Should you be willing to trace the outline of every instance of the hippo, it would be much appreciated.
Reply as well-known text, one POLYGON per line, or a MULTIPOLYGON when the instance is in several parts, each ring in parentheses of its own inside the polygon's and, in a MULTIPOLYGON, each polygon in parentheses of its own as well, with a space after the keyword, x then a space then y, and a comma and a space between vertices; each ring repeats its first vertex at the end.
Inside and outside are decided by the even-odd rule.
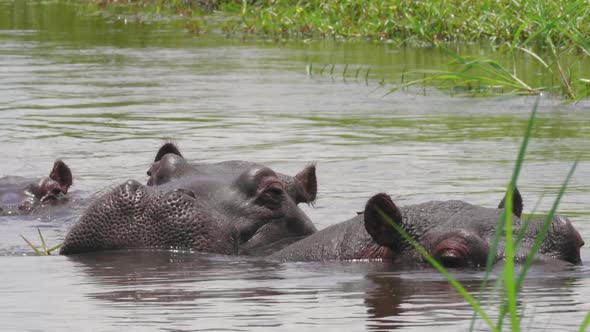
MULTIPOLYGON (((487 208, 456 200, 446 201, 434 201, 401 207, 397 207, 388 194, 380 193, 369 199, 363 212, 351 219, 328 227, 306 238, 270 255, 269 259, 281 261, 315 261, 371 259, 389 260, 405 264, 427 264, 422 256, 388 221, 394 221, 409 235, 425 248, 430 255, 446 267, 475 267, 485 266, 489 255, 494 255, 494 263, 504 259, 504 249, 501 242, 495 253, 490 253, 496 226, 503 214, 504 198, 498 208, 487 208)), ((563 216, 555 215, 551 221, 548 233, 535 257, 536 261, 555 262, 559 261, 577 265, 581 264, 580 247, 584 245, 582 238, 569 219, 563 216)), ((545 219, 534 219, 529 221, 520 246, 515 256, 515 261, 524 262, 545 219)), ((513 226, 515 235, 523 227, 524 221, 520 218, 523 207, 521 194, 516 190, 513 196, 513 226)))
POLYGON ((66 202, 68 190, 73 183, 73 177, 70 169, 62 160, 56 160, 48 176, 34 181, 24 178, 12 176, 0 178, 0 215, 17 215, 30 213, 43 207, 57 205, 66 202))
POLYGON ((129 180, 95 199, 68 233, 59 252, 66 255, 93 251, 138 248, 179 248, 211 253, 235 255, 262 255, 275 251, 317 231, 305 213, 298 207, 299 203, 312 204, 316 198, 317 188, 315 164, 308 165, 294 177, 276 172, 269 167, 252 162, 235 160, 215 163, 188 163, 174 143, 165 143, 158 151, 154 160, 147 173, 149 177, 145 186, 134 180, 129 180))

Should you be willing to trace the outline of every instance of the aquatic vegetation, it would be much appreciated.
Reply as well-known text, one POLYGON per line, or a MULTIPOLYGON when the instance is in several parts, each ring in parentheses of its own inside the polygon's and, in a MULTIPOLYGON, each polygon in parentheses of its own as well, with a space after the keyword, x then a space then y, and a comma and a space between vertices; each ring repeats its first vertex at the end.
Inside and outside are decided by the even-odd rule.
MULTIPOLYGON (((520 331, 522 315, 517 304, 519 291, 538 251, 548 231, 549 226, 567 186, 577 166, 577 161, 573 164, 560 189, 551 209, 547 215, 539 233, 525 262, 519 273, 515 271, 514 258, 525 230, 523 230, 514 238, 512 223, 512 198, 523 163, 538 107, 538 100, 532 111, 524 138, 521 145, 510 182, 507 187, 504 213, 498 222, 494 239, 490 252, 495 252, 502 236, 505 241, 505 263, 498 275, 494 289, 501 289, 502 303, 496 324, 491 320, 490 315, 482 309, 481 298, 490 276, 494 259, 493 254, 488 257, 485 273, 477 299, 466 290, 461 283, 454 278, 451 273, 438 262, 421 246, 396 223, 385 214, 381 213, 385 219, 389 219, 389 223, 437 270, 442 274, 457 291, 473 308, 475 313, 481 317, 492 331, 500 331, 504 325, 505 316, 509 315, 511 331, 520 331)), ((580 327, 581 332, 590 324, 590 313, 589 311, 580 327)), ((474 314, 470 330, 473 330, 475 319, 478 317, 474 314)))
POLYGON ((59 244, 52 247, 48 247, 46 242, 39 228, 37 228, 42 247, 43 248, 39 248, 36 246, 30 241, 22 235, 20 235, 23 240, 32 248, 37 255, 42 256, 46 256, 51 255, 52 252, 60 248, 61 248, 62 244, 59 244))
POLYGON ((585 36, 588 36, 587 32, 580 32, 590 26, 581 24, 581 20, 587 20, 589 11, 586 1, 576 1, 559 5, 558 1, 531 4, 532 11, 526 11, 527 15, 519 19, 522 23, 514 31, 512 40, 505 40, 494 59, 487 57, 467 57, 448 51, 454 58, 447 70, 433 70, 429 72, 422 72, 424 78, 404 83, 392 90, 416 84, 427 84, 442 88, 450 88, 453 92, 457 87, 474 94, 537 94, 541 92, 559 93, 569 101, 578 100, 588 97, 590 92, 590 79, 581 76, 580 63, 587 63, 587 57, 590 53, 590 43, 585 36), (514 60, 515 52, 523 52, 535 62, 541 63, 543 74, 546 78, 538 85, 527 83, 517 75, 519 69, 514 60))
MULTIPOLYGON (((449 0, 424 1, 386 0, 369 1, 363 0, 291 0, 287 1, 217 0, 140 0, 131 1, 86 0, 93 8, 115 14, 118 19, 141 21, 169 21, 181 26, 187 31, 198 34, 213 31, 241 37, 258 36, 276 40, 322 38, 337 40, 367 40, 389 42, 406 45, 441 47, 453 55, 453 60, 443 68, 405 73, 407 79, 394 87, 392 91, 414 85, 426 85, 435 87, 454 95, 459 94, 473 96, 516 94, 537 94, 545 92, 561 96, 569 101, 584 99, 590 95, 590 77, 584 69, 588 65, 590 25, 590 8, 586 0, 569 1, 553 0, 540 2, 499 0, 471 1, 449 0), (450 43, 486 43, 498 47, 498 52, 490 56, 468 56, 454 53, 447 48, 450 43), (523 52, 531 62, 540 63, 542 80, 524 78, 521 71, 528 71, 527 65, 518 65, 514 59, 523 52)), ((334 65, 329 71, 332 77, 334 65)))
MULTIPOLYGON (((523 51, 541 64, 544 71, 542 79, 531 82, 527 82, 523 77, 519 77, 516 64, 511 70, 500 61, 486 57, 463 56, 449 51, 455 59, 447 65, 447 69, 420 70, 407 73, 407 76, 418 78, 405 81, 393 87, 389 92, 394 92, 398 90, 417 85, 426 85, 434 87, 453 95, 477 96, 498 95, 536 95, 542 93, 548 93, 557 95, 569 101, 573 101, 587 98, 590 94, 590 81, 579 76, 579 70, 568 69, 566 74, 559 58, 553 50, 552 57, 547 62, 532 51, 520 47, 516 50, 523 51)), ((569 65, 569 68, 579 64, 582 60, 578 60, 574 63, 569 65)), ((513 56, 505 56, 500 53, 498 57, 513 58, 513 56)))

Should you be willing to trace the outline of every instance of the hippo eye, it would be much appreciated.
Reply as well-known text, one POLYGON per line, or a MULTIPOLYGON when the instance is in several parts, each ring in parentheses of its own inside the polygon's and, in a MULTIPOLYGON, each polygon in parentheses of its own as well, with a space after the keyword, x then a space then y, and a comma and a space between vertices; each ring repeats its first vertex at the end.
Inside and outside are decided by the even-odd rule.
POLYGON ((284 191, 280 187, 270 186, 264 190, 261 194, 259 194, 256 200, 257 204, 262 205, 274 210, 280 208, 284 195, 284 191))

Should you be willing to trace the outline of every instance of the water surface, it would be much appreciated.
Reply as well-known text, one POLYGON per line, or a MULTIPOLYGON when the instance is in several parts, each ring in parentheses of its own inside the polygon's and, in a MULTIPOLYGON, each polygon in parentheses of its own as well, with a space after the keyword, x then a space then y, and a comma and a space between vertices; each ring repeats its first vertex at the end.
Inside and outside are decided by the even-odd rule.
MULTIPOLYGON (((400 48, 394 45, 324 42, 275 44, 262 41, 240 41, 218 36, 196 36, 160 23, 137 23, 90 14, 83 8, 60 2, 12 1, 0 0, 0 150, 5 159, 0 168, 0 176, 38 177, 47 174, 55 158, 66 160, 74 174, 73 197, 81 199, 131 178, 142 180, 157 149, 165 138, 177 142, 186 158, 197 161, 243 159, 264 163, 281 172, 294 175, 308 163, 317 162, 319 189, 317 204, 303 207, 319 229, 349 218, 364 207, 364 202, 376 192, 387 192, 401 205, 436 199, 460 199, 487 206, 496 206, 509 179, 535 97, 507 97, 486 99, 456 98, 427 88, 386 95, 389 87, 377 84, 382 76, 395 76, 411 68, 430 68, 446 61, 439 51, 427 48, 400 48), (346 79, 317 71, 325 64, 371 67, 370 78, 346 79), (305 71, 310 62, 317 65, 311 78, 305 71)), ((443 278, 430 270, 405 270, 379 262, 276 263, 253 259, 164 251, 126 251, 74 257, 34 257, 18 234, 34 239, 39 226, 50 244, 61 242, 81 210, 79 202, 72 209, 56 209, 40 215, 0 217, 0 251, 3 271, 0 275, 0 330, 140 330, 377 330, 423 330, 427 325, 450 331, 469 328, 472 311, 443 278)), ((588 101, 565 106, 553 97, 544 97, 519 183, 527 213, 538 205, 538 212, 547 212, 574 160, 581 161, 560 206, 561 213, 572 217, 583 238, 590 239, 590 117, 588 101)), ((523 327, 575 330, 589 309, 590 285, 586 266, 563 271, 534 271, 522 291, 523 327)), ((480 271, 454 271, 469 290, 476 292, 484 273, 480 271)), ((497 314, 497 298, 492 297, 487 308, 497 314)), ((587 266, 590 250, 582 247, 582 259, 587 266)), ((480 320, 475 327, 487 329, 480 320)))

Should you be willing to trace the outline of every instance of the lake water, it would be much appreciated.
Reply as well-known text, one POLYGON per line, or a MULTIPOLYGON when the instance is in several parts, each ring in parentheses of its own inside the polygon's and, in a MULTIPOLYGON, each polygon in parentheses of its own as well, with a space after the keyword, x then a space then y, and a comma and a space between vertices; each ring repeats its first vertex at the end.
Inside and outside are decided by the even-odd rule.
MULTIPOLYGON (((421 87, 387 95, 390 85, 379 86, 381 78, 399 77, 405 70, 435 68, 446 61, 439 51, 428 48, 403 48, 387 44, 316 42, 275 43, 262 41, 242 41, 221 36, 197 36, 163 24, 138 23, 92 13, 64 2, 0 0, 0 151, 5 159, 0 165, 0 176, 38 177, 47 174, 55 158, 62 158, 74 171, 73 198, 81 199, 131 178, 146 181, 145 173, 157 149, 166 138, 175 141, 188 159, 202 161, 242 159, 266 164, 281 172, 294 175, 308 163, 317 162, 319 190, 316 205, 302 207, 320 229, 354 216, 373 193, 387 192, 401 205, 433 200, 460 199, 490 207, 498 205, 509 179, 535 97, 459 98, 421 87), (362 70, 358 77, 341 78, 345 65, 362 70), (337 65, 333 75, 321 67, 337 65), (312 76, 306 73, 312 63, 312 76)), ((19 233, 36 242, 37 226, 51 245, 61 242, 83 208, 52 210, 42 215, 0 217, 0 331, 74 331, 315 330, 385 330, 420 331, 434 325, 440 331, 467 330, 473 310, 442 277, 431 269, 402 270, 383 262, 276 263, 258 259, 151 250, 92 254, 75 257, 35 257, 19 233)), ((559 210, 572 218, 583 238, 590 240, 590 102, 563 105, 560 100, 545 96, 540 100, 541 107, 519 183, 527 211, 547 212, 574 160, 580 162, 559 210)), ((590 308, 590 248, 582 247, 584 266, 558 271, 534 270, 523 287, 519 305, 524 312, 523 329, 576 330, 590 308)), ((455 269, 454 274, 470 291, 477 292, 484 272, 455 269)), ((495 318, 498 312, 498 298, 493 295, 485 308, 495 318)), ((475 328, 484 330, 488 327, 479 319, 475 328)), ((484 52, 472 45, 472 52, 484 52)))

